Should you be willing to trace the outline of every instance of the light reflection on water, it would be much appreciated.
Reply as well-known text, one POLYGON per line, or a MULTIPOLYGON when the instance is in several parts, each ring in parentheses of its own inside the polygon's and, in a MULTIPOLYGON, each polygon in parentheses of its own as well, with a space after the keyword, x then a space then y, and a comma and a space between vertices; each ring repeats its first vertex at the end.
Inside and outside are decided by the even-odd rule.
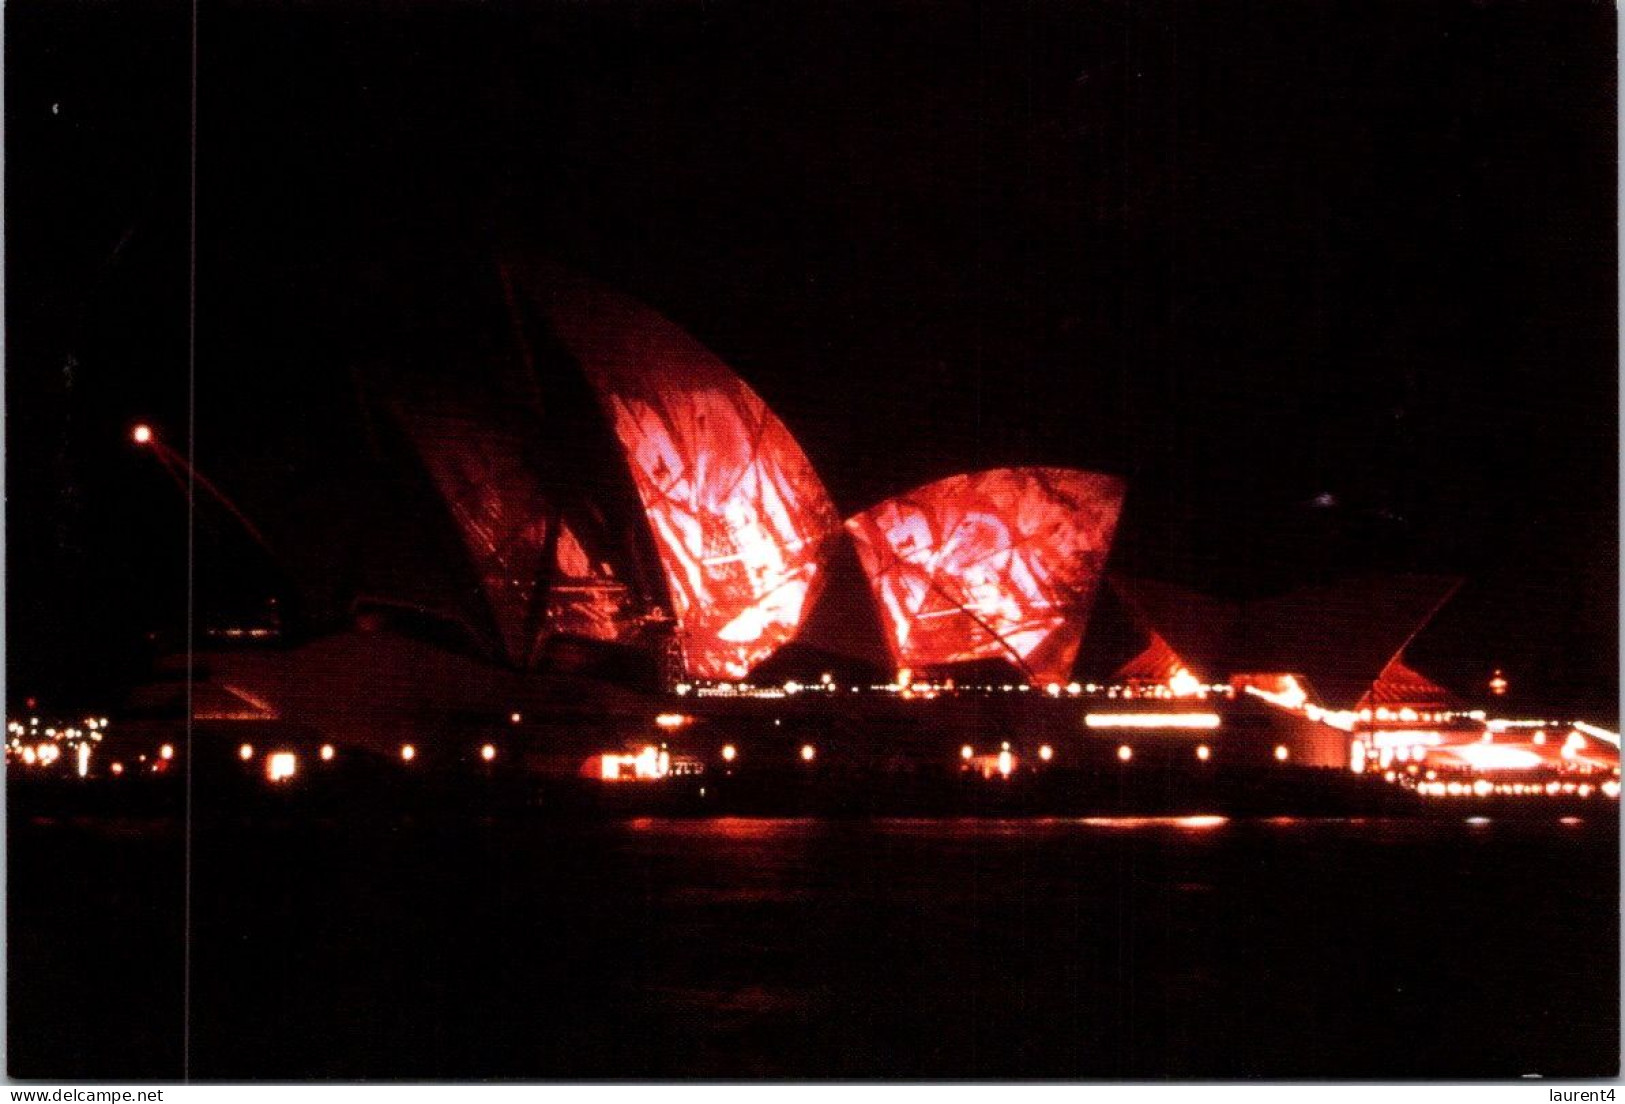
POLYGON ((1188 816, 1114 817, 1093 817, 1083 818, 1078 822, 1089 826, 1119 829, 1130 829, 1172 827, 1183 829, 1206 830, 1221 827, 1228 823, 1229 818, 1215 815, 1192 815, 1188 816))
MULTIPOLYGON (((1492 817, 1472 816, 1458 820, 1400 817, 1232 817, 1214 814, 1143 816, 1029 817, 900 817, 848 818, 741 816, 691 818, 687 817, 642 816, 617 822, 628 831, 683 837, 741 840, 770 840, 858 830, 871 833, 943 836, 1040 837, 1079 828, 1131 831, 1157 830, 1208 831, 1229 827, 1265 826, 1271 829, 1330 830, 1355 836, 1423 833, 1432 836, 1453 826, 1481 827, 1495 823, 1492 817)), ((1551 822, 1569 828, 1588 823, 1585 818, 1565 814, 1551 822)), ((1523 821, 1528 827, 1542 822, 1523 821)))
MULTIPOLYGON (((193 1006, 208 1011, 195 1053, 219 1076, 482 1078, 1236 1078, 1277 1076, 1515 1076, 1531 1068, 1595 1074, 1617 1058, 1617 962, 1609 945, 1551 935, 1618 925, 1617 846, 1612 817, 1559 818, 1554 812, 1526 820, 1498 815, 1491 830, 1456 815, 1431 818, 1216 817, 912 818, 351 819, 330 827, 280 818, 232 818, 196 835, 197 955, 211 965, 193 1006), (1584 1015, 1507 1021, 1506 1007, 1573 1007, 1584 1015), (379 1023, 398 1044, 381 1051, 379 1023)), ((176 948, 180 896, 149 889, 178 882, 180 837, 172 821, 30 824, 14 865, 13 920, 36 947, 69 946, 89 959, 78 980, 116 976, 155 1005, 170 999, 178 968, 139 972, 155 948, 176 948)), ((76 1002, 51 1003, 67 958, 31 960, 26 1023, 58 1023, 83 1014, 76 1002)))

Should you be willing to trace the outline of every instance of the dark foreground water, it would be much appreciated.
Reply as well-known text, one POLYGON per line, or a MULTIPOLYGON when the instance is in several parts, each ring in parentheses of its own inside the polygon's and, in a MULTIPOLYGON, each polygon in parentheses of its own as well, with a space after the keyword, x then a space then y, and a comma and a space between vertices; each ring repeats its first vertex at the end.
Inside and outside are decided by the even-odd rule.
MULTIPOLYGON (((353 814, 321 820, 276 813, 200 820, 193 838, 190 1060, 194 1078, 1363 1078, 1611 1075, 1619 1069, 1617 829, 1607 814, 1569 825, 1543 813, 1524 820, 666 820, 592 821, 353 814)), ((173 820, 14 817, 9 840, 9 1072, 19 1078, 178 1078, 183 1054, 183 833, 173 820)))

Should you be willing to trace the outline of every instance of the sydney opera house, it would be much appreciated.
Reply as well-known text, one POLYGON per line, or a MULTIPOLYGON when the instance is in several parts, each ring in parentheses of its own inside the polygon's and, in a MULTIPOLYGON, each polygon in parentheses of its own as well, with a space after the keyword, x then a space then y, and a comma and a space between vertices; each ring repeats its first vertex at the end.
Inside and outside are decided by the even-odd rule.
MULTIPOLYGON (((994 776, 1054 767, 1162 763, 1351 768, 1424 788, 1451 774, 1599 772, 1617 789, 1617 736, 1597 728, 1492 719, 1405 665, 1404 647, 1450 597, 1456 580, 1421 576, 1365 578, 1253 602, 1224 602, 1171 585, 1107 572, 1126 483, 1113 475, 1040 465, 965 472, 896 492, 843 519, 796 437, 733 370, 656 311, 551 263, 503 267, 510 347, 450 365, 389 365, 366 374, 364 393, 376 474, 359 494, 364 536, 335 543, 293 521, 259 527, 218 491, 212 502, 269 555, 276 592, 262 607, 205 625, 194 660, 173 654, 130 704, 133 723, 163 725, 189 708, 198 728, 249 759, 285 742, 419 761, 511 758, 535 773, 620 780, 774 765, 912 770, 924 765, 994 776), (1145 648, 1109 677, 1085 682, 1076 667, 1097 599, 1104 598, 1137 629, 1145 648)), ((172 472, 185 462, 144 426, 137 437, 172 472)))

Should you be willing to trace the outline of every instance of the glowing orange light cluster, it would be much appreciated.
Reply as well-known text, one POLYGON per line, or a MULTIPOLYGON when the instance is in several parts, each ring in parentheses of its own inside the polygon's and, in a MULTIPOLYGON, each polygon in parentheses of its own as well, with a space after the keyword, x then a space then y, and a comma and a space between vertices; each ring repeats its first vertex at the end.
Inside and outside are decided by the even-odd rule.
POLYGON ((1220 716, 1215 713, 1090 713, 1084 717, 1085 726, 1092 729, 1184 729, 1201 730, 1218 728, 1222 722, 1220 716))

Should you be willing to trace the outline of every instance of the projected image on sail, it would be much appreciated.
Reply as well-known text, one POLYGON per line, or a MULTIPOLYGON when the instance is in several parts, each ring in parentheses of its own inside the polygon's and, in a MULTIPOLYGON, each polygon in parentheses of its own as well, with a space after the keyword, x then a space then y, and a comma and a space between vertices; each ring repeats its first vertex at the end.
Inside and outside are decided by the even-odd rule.
POLYGON ((744 382, 703 346, 652 310, 579 277, 550 269, 529 275, 527 288, 565 349, 577 360, 596 391, 621 446, 655 538, 680 632, 688 674, 703 678, 739 678, 794 636, 822 581, 824 546, 840 522, 823 486, 791 433, 744 382))
POLYGON ((1123 498, 1123 483, 1114 477, 1066 469, 1026 468, 995 470, 941 480, 882 503, 846 522, 882 613, 893 658, 899 667, 920 669, 976 660, 1005 659, 1038 680, 1066 680, 1075 658, 1111 544, 1123 498))
POLYGON ((522 666, 530 661, 537 627, 535 607, 547 548, 551 511, 547 496, 525 458, 522 431, 488 410, 478 414, 440 397, 432 411, 424 403, 395 403, 394 413, 408 435, 453 518, 473 566, 507 659, 522 666))

